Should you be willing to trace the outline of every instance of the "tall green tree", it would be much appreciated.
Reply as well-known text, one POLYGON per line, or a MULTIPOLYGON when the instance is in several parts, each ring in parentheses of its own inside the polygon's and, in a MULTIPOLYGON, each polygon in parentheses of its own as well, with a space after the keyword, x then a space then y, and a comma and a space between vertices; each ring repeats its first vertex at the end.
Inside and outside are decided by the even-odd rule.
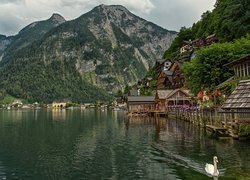
POLYGON ((233 72, 228 69, 228 68, 223 65, 231 61, 250 54, 250 34, 246 38, 242 38, 233 42, 225 43, 221 43, 215 44, 205 48, 200 49, 197 53, 195 58, 192 61, 184 63, 183 67, 183 71, 187 80, 187 86, 191 89, 194 94, 197 94, 200 89, 203 88, 213 89, 213 88, 229 78, 233 76, 233 72))

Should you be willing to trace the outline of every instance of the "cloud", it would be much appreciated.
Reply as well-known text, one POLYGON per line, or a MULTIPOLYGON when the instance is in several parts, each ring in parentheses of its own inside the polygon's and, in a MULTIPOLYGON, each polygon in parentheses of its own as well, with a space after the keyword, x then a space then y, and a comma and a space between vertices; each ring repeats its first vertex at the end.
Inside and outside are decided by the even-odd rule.
POLYGON ((1 4, 7 4, 20 3, 25 3, 25 0, 1 0, 0 3, 1 4))
POLYGON ((119 4, 124 6, 133 11, 137 11, 137 12, 139 11, 141 13, 150 13, 155 7, 155 5, 149 0, 135 0, 137 1, 133 0, 107 0, 106 4, 119 4))
POLYGON ((189 27, 200 19, 202 13, 208 10, 212 10, 216 0, 154 0, 154 3, 156 7, 149 13, 151 14, 138 14, 148 20, 153 22, 167 29, 174 30, 178 31, 180 28, 184 26, 189 27))
POLYGON ((212 8, 216 0, 0 0, 0 34, 10 35, 18 33, 22 28, 35 21, 47 19, 54 13, 59 13, 68 20, 74 19, 89 11, 100 4, 111 5, 123 5, 134 14, 159 25, 167 29, 178 30, 183 26, 190 26, 199 19, 203 12, 212 8))

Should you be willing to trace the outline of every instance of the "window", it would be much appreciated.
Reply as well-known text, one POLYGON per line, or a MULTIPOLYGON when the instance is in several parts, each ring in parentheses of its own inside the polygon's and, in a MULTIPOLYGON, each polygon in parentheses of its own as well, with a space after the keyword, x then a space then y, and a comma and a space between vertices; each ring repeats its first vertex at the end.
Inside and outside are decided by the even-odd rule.
POLYGON ((244 75, 244 64, 242 64, 241 67, 241 77, 245 76, 244 75))
POLYGON ((248 76, 250 76, 250 62, 248 62, 248 76))
POLYGON ((247 63, 245 63, 244 66, 244 76, 246 77, 248 75, 247 72, 247 63))
POLYGON ((237 76, 240 77, 241 75, 240 66, 237 66, 237 76))

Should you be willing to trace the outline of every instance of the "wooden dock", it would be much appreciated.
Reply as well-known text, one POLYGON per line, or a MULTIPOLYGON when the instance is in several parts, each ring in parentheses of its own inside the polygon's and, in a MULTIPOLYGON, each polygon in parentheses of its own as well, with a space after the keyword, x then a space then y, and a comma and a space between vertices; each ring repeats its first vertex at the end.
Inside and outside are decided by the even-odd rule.
POLYGON ((152 116, 150 117, 158 116, 162 116, 167 117, 167 113, 168 112, 164 111, 149 110, 145 111, 134 111, 128 112, 128 116, 152 116))
POLYGON ((215 135, 219 136, 223 135, 221 136, 225 136, 227 132, 227 129, 223 127, 219 127, 211 125, 206 125, 206 129, 210 131, 215 135))

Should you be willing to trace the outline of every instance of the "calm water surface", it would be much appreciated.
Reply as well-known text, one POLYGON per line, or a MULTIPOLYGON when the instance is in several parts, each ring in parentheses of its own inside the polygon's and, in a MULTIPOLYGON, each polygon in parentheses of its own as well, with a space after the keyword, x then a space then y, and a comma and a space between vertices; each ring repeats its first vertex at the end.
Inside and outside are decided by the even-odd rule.
POLYGON ((125 112, 108 110, 0 110, 0 179, 32 179, 36 180, 45 179, 61 180, 68 179, 76 180, 81 179, 123 179, 159 179, 170 180, 181 179, 186 180, 205 179, 214 179, 207 176, 204 169, 206 163, 212 163, 212 157, 217 154, 219 161, 219 167, 220 175, 218 179, 224 180, 243 179, 250 179, 250 141, 217 140, 210 137, 197 127, 182 121, 171 120, 167 120, 163 118, 153 119, 146 118, 140 119, 136 118, 128 120, 125 112))

